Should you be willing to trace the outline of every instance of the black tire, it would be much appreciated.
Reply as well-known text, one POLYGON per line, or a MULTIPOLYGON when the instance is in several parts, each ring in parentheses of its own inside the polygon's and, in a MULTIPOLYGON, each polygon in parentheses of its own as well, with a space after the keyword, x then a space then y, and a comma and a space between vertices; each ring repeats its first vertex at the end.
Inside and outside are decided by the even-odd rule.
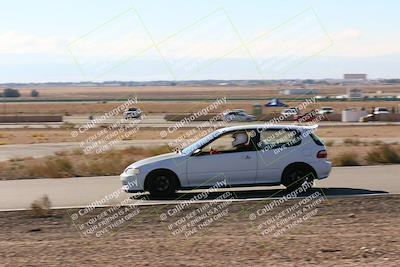
POLYGON ((149 174, 149 177, 146 179, 149 179, 148 186, 148 191, 150 192, 150 196, 153 197, 159 198, 160 197, 171 197, 175 195, 176 189, 178 185, 177 180, 177 178, 169 172, 161 170, 159 171, 155 171, 149 174))
POLYGON ((315 175, 315 171, 310 167, 302 165, 295 165, 288 167, 284 172, 282 176, 282 183, 286 188, 290 190, 295 189, 300 187, 306 182, 310 184, 307 188, 308 190, 312 187, 315 175))

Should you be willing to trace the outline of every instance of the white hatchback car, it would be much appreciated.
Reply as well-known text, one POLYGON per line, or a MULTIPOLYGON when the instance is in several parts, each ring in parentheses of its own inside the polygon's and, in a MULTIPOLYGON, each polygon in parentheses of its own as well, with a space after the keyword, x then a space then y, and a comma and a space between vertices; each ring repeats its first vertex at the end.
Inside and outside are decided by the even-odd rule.
POLYGON ((298 109, 294 108, 289 108, 284 110, 280 113, 283 115, 297 115, 299 114, 298 109))
POLYGON ((132 118, 132 119, 136 118, 140 118, 142 115, 142 111, 138 108, 130 108, 126 110, 123 114, 124 119, 128 119, 132 118))
POLYGON ((376 107, 374 110, 373 114, 377 115, 380 114, 388 114, 390 113, 388 109, 384 107, 376 107))
POLYGON ((138 192, 149 191, 152 196, 171 196, 179 189, 207 188, 214 186, 218 182, 227 183, 229 187, 239 186, 278 185, 282 184, 288 187, 328 177, 331 170, 331 164, 327 159, 326 147, 314 133, 316 126, 277 125, 273 126, 259 125, 246 125, 229 127, 217 130, 178 152, 174 152, 153 157, 138 161, 128 166, 120 176, 124 191, 129 192, 138 192))
POLYGON ((238 109, 239 110, 228 111, 223 113, 223 115, 224 121, 228 122, 235 121, 245 121, 250 122, 248 121, 253 121, 256 119, 255 116, 247 114, 244 110, 238 109))
POLYGON ((330 107, 320 107, 322 108, 318 109, 318 114, 321 114, 322 115, 334 113, 334 109, 330 107))

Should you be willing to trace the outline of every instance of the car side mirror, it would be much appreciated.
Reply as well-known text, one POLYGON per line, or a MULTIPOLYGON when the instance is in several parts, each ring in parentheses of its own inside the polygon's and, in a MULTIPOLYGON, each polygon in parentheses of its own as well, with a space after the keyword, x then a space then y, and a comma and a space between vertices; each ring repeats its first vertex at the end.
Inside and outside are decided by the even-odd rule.
POLYGON ((195 156, 199 154, 200 154, 201 150, 202 149, 197 148, 199 149, 197 149, 193 152, 191 156, 195 156))

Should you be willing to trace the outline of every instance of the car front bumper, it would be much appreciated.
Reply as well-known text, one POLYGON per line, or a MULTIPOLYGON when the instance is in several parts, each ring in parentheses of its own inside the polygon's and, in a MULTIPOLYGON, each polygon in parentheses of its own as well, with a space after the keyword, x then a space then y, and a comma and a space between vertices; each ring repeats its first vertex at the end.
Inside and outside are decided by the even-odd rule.
POLYGON ((124 191, 129 193, 140 192, 144 191, 144 179, 139 175, 128 175, 124 173, 123 172, 120 176, 120 179, 122 184, 122 188, 124 191))

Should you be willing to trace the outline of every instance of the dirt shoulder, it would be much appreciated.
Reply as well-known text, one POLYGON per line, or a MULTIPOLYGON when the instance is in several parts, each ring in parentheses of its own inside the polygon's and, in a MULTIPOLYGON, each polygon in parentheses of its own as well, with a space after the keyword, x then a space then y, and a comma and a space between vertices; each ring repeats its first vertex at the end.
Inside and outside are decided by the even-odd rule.
MULTIPOLYGON (((400 234, 400 196, 373 196, 352 198, 329 199, 320 203, 316 214, 278 237, 262 236, 249 219, 249 214, 264 207, 270 202, 266 201, 230 203, 227 215, 188 237, 171 235, 168 226, 178 218, 169 218, 165 221, 161 221, 159 214, 175 207, 170 205, 156 206, 140 206, 140 213, 105 236, 99 237, 82 237, 68 215, 76 211, 57 210, 52 212, 52 216, 45 218, 35 218, 26 211, 0 212, 0 257, 2 266, 124 266, 128 264, 136 266, 297 266, 400 266, 400 234)), ((267 213, 270 218, 275 216, 288 207, 293 205, 295 200, 291 200, 267 213)), ((185 208, 185 215, 199 208, 197 204, 185 208)), ((101 213, 104 209, 96 209, 91 216, 95 216, 101 213)))
MULTIPOLYGON (((67 129, 63 128, 57 129, 33 129, 24 128, 20 129, 0 129, 0 145, 21 144, 51 143, 68 142, 80 142, 84 141, 100 132, 102 129, 92 129, 84 132, 76 137, 72 137, 71 134, 72 129, 67 129)), ((355 126, 339 127, 335 126, 329 127, 322 127, 317 130, 317 135, 324 139, 327 138, 349 138, 353 139, 366 138, 376 139, 387 138, 400 138, 400 126, 395 125, 387 126, 381 126, 370 125, 366 126, 355 126)), ((156 129, 148 128, 141 128, 138 132, 123 140, 128 140, 169 139, 185 139, 187 135, 191 138, 197 137, 195 136, 189 135, 191 129, 180 129, 168 134, 168 136, 164 138, 160 136, 160 132, 167 129, 165 128, 156 129)), ((200 134, 201 132, 197 130, 195 134, 200 134)))

